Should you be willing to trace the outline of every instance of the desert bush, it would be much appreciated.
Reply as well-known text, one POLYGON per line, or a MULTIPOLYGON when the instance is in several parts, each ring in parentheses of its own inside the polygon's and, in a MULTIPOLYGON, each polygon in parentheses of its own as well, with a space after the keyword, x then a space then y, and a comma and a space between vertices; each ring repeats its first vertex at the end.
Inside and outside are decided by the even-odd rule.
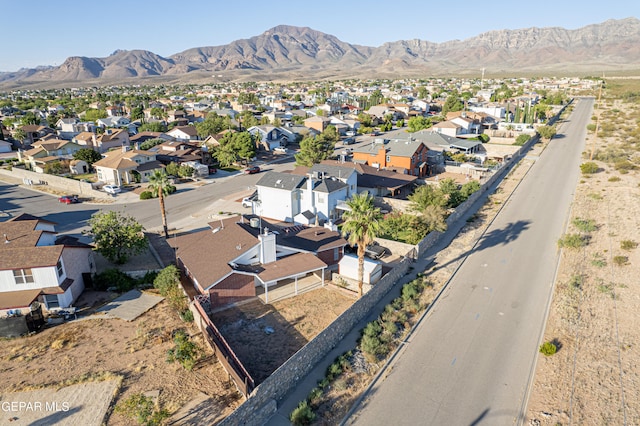
POLYGON ((173 265, 169 265, 160 272, 153 282, 154 286, 173 308, 180 313, 188 310, 188 301, 180 286, 180 274, 177 268, 173 265))
POLYGON ((617 182, 621 180, 621 178, 617 176, 613 176, 608 179, 609 182, 617 182))
POLYGON ((159 425, 171 415, 166 409, 158 409, 152 398, 148 397, 141 393, 136 393, 121 402, 115 407, 115 411, 120 413, 127 417, 134 419, 139 424, 149 426, 159 425))
POLYGON ((308 404, 306 400, 300 402, 296 408, 290 413, 289 419, 293 425, 300 426, 306 425, 310 425, 314 421, 316 416, 312 409, 308 404))
POLYGON ((625 159, 615 162, 614 167, 617 171, 623 174, 625 174, 632 170, 636 170, 637 166, 631 162, 625 159))
POLYGON ((175 346, 167 352, 167 362, 173 363, 174 362, 178 362, 187 370, 192 370, 198 359, 200 350, 196 344, 190 340, 189 336, 184 331, 180 330, 175 333, 174 342, 175 346))
POLYGON ((580 169, 582 173, 583 174, 587 175, 588 174, 592 174, 597 173, 598 169, 598 165, 594 162, 585 162, 580 165, 580 169))
POLYGON ((587 239, 579 234, 564 234, 558 241, 558 246, 561 248, 566 248, 575 249, 583 247, 587 245, 587 239))
POLYGON ((594 256, 593 260, 591 262, 592 266, 594 266, 600 268, 604 267, 608 264, 607 263, 603 256, 599 253, 595 253, 594 256))
POLYGON ((583 277, 580 275, 573 275, 569 281, 569 286, 574 289, 578 289, 582 287, 583 281, 583 277))
POLYGON ((148 191, 144 191, 142 192, 141 192, 139 197, 141 201, 142 200, 146 200, 154 198, 152 192, 148 191))
POLYGON ((622 240, 620 244, 621 249, 624 250, 628 251, 634 249, 638 247, 638 243, 632 240, 622 240))
POLYGON ((540 351, 543 355, 548 356, 554 355, 557 351, 557 347, 554 343, 550 342, 544 342, 540 347, 540 351))
POLYGON ((628 257, 619 255, 620 256, 615 256, 613 257, 613 261, 616 266, 624 266, 628 264, 628 257))
POLYGON ((180 316, 183 321, 188 322, 193 322, 194 320, 194 316, 192 311, 188 309, 181 312, 180 311, 180 316))
POLYGON ((573 224, 579 231, 587 233, 590 232, 597 230, 597 225, 596 225, 594 220, 590 219, 586 219, 576 218, 572 221, 573 224))
POLYGON ((513 144, 513 145, 520 146, 521 146, 528 142, 531 138, 531 136, 527 134, 522 134, 518 136, 513 144))

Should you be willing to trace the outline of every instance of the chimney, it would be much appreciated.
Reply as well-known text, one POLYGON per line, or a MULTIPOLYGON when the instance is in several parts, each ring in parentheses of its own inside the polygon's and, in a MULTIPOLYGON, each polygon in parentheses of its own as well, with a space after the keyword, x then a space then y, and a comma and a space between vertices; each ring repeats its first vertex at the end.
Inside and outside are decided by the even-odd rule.
POLYGON ((128 147, 124 141, 122 144, 122 152, 125 153, 128 151, 128 147))
POLYGON ((276 261, 276 238, 275 234, 269 232, 268 228, 264 227, 264 232, 258 236, 260 243, 260 263, 265 264, 270 263, 276 261))

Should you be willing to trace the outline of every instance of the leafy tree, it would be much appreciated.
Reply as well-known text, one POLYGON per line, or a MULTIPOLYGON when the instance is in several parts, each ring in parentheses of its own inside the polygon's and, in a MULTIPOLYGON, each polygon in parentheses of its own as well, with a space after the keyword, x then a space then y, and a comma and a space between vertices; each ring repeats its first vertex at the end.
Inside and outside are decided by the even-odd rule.
POLYGON ((258 97, 255 93, 245 92, 243 92, 239 94, 237 103, 242 104, 246 104, 259 105, 260 101, 258 97))
POLYGON ((464 200, 468 199, 471 195, 481 189, 481 186, 479 182, 475 180, 472 180, 462 185, 461 189, 460 187, 460 192, 464 200))
POLYGON ((276 127, 281 127, 282 125, 282 123, 281 119, 280 119, 276 117, 275 119, 274 117, 273 125, 276 127))
POLYGON ((85 112, 84 119, 88 121, 94 122, 99 119, 106 118, 107 116, 106 110, 102 109, 89 109, 85 112))
POLYGON ((251 111, 246 110, 242 112, 239 116, 241 127, 242 128, 247 129, 254 126, 258 125, 259 123, 257 119, 251 111))
POLYGON ((399 119, 398 121, 397 119, 396 126, 398 128, 403 128, 404 126, 404 119, 399 119))
POLYGON ((131 216, 126 216, 116 211, 100 211, 93 214, 89 221, 90 231, 87 233, 92 236, 97 251, 112 262, 119 264, 124 264, 128 260, 130 256, 141 253, 147 246, 147 239, 143 232, 144 227, 131 216))
POLYGON ((463 103, 460 100, 456 92, 448 96, 442 109, 442 114, 445 115, 449 112, 461 111, 464 107, 463 103))
POLYGON ((225 115, 221 116, 214 112, 210 112, 207 116, 204 121, 196 124, 197 131, 200 138, 203 139, 211 135, 215 135, 226 129, 229 129, 231 126, 231 122, 230 117, 225 115))
POLYGON ((159 119, 163 119, 168 117, 168 114, 161 108, 155 107, 150 109, 150 115, 152 118, 159 119))
POLYGON ((414 116, 416 117, 411 117, 408 121, 408 131, 412 133, 415 132, 432 127, 432 122, 430 118, 418 116, 414 116))
POLYGON ((131 111, 131 112, 130 116, 132 121, 135 120, 143 119, 144 117, 144 111, 142 106, 135 106, 131 111))
POLYGON ((22 117, 21 121, 22 125, 39 125, 40 123, 40 118, 36 116, 33 112, 28 112, 22 117))
POLYGON ((447 206, 451 208, 455 208, 464 201, 460 191, 459 185, 455 181, 455 180, 450 178, 440 181, 440 189, 447 199, 447 206))
POLYGON ((188 178, 192 176, 193 176, 195 169, 188 165, 183 165, 185 164, 181 165, 180 166, 178 170, 178 176, 182 177, 183 178, 188 178))
POLYGON ((149 139, 140 144, 140 149, 143 150, 148 150, 161 143, 165 142, 165 140, 161 138, 152 138, 154 139, 149 139))
POLYGON ((166 212, 165 208, 164 197, 165 193, 170 185, 167 174, 164 170, 155 170, 153 174, 149 178, 149 188, 152 192, 156 192, 158 196, 160 209, 162 220, 163 231, 166 239, 168 236, 168 232, 166 212))
POLYGON ((188 301, 181 288, 180 283, 180 274, 178 269, 173 265, 169 265, 161 271, 153 281, 154 287, 159 290, 160 294, 167 299, 168 303, 176 310, 181 313, 188 309, 188 301))
POLYGON ((410 207, 412 211, 422 212, 428 207, 426 206, 434 205, 442 207, 446 206, 447 200, 440 188, 428 184, 417 187, 413 194, 409 195, 408 198, 410 202, 410 207))
POLYGON ((412 229, 416 229, 416 232, 423 232, 425 236, 428 232, 436 231, 443 232, 447 229, 446 216, 446 211, 443 206, 435 205, 428 205, 421 213, 421 215, 417 216, 413 222, 412 220, 412 229))
POLYGON ((542 126, 538 128, 537 127, 537 131, 542 138, 548 140, 552 139, 556 134, 556 127, 554 126, 542 126))
POLYGON ((295 154, 296 164, 310 167, 314 164, 320 163, 323 160, 327 159, 333 151, 335 147, 335 143, 326 139, 322 134, 315 137, 311 136, 305 137, 300 143, 300 149, 299 153, 295 154))
POLYGON ((168 129, 166 125, 160 122, 149 122, 141 125, 138 130, 141 132, 145 131, 152 132, 166 132, 168 129))
POLYGON ((82 160, 86 162, 90 165, 98 161, 102 158, 101 154, 94 150, 89 148, 81 148, 73 154, 73 158, 77 160, 82 160))
POLYGON ((521 146, 528 142, 531 138, 531 136, 523 133, 517 137, 514 143, 514 145, 519 146, 521 146))
POLYGON ((44 171, 45 173, 54 175, 58 175, 64 172, 65 171, 65 167, 61 161, 55 161, 45 164, 44 171))
POLYGON ((369 114, 362 112, 360 113, 359 113, 357 117, 362 126, 369 127, 373 126, 372 125, 372 116, 369 114))
POLYGON ((349 208, 343 215, 343 223, 341 231, 348 241, 351 246, 357 246, 358 264, 358 294, 360 298, 363 293, 364 263, 364 259, 366 247, 373 242, 375 238, 381 231, 381 224, 382 216, 379 208, 374 207, 373 198, 369 193, 365 192, 361 194, 354 194, 346 203, 349 208))

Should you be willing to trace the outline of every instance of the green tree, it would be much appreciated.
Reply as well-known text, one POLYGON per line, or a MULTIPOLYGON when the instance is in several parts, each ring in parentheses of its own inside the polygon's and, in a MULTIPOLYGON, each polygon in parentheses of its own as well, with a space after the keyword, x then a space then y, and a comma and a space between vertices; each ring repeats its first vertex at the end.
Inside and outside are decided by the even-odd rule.
POLYGON ((46 162, 44 169, 44 173, 48 174, 57 175, 61 174, 65 171, 65 167, 61 161, 55 161, 47 163, 46 162))
POLYGON ((168 130, 166 125, 160 122, 148 122, 150 123, 145 123, 140 126, 138 130, 141 132, 147 131, 150 132, 165 132, 168 130))
POLYGON ((85 113, 84 118, 87 122, 88 121, 94 122, 99 119, 106 118, 107 116, 106 110, 102 109, 88 109, 85 113))
POLYGON ((411 117, 408 121, 408 131, 412 133, 415 132, 432 127, 432 122, 430 118, 426 117, 418 116, 414 116, 416 117, 411 117))
POLYGON ((424 212, 427 206, 434 205, 442 207, 446 206, 447 202, 446 196, 444 194, 441 189, 435 186, 427 184, 419 186, 415 189, 414 193, 408 196, 410 203, 410 209, 417 212, 424 212))
POLYGON ((549 140, 553 138, 556 134, 556 127, 554 126, 542 126, 538 128, 537 127, 537 131, 540 136, 544 139, 549 140))
POLYGON ((77 160, 82 160, 86 162, 91 166, 94 163, 98 161, 102 158, 101 154, 94 150, 89 148, 81 148, 73 154, 73 158, 77 160))
POLYGON ((155 107, 150 109, 150 115, 152 118, 159 119, 164 119, 168 117, 168 114, 161 108, 155 107))
POLYGON ((251 111, 246 110, 242 112, 239 116, 241 125, 241 129, 248 129, 259 124, 258 120, 257 119, 251 111))
POLYGON ((40 118, 36 116, 33 112, 28 112, 22 117, 21 121, 22 125, 39 125, 40 123, 40 118))
POLYGON ((152 148, 157 145, 165 142, 165 140, 161 138, 152 138, 154 139, 149 139, 145 141, 140 144, 140 149, 143 150, 148 150, 152 148))
POLYGON ((164 170, 155 170, 153 174, 149 178, 149 188, 152 192, 156 192, 158 196, 161 216, 162 220, 163 231, 166 239, 168 236, 168 232, 167 221, 164 198, 165 193, 170 185, 167 174, 164 170))
POLYGON ((361 194, 354 194, 346 203, 349 208, 343 215, 343 222, 341 230, 342 234, 346 237, 351 246, 357 246, 358 264, 358 294, 360 298, 363 293, 364 263, 364 259, 366 247, 373 242, 376 236, 380 234, 382 217, 379 208, 374 207, 373 198, 369 193, 365 192, 361 194))
POLYGON ((21 142, 22 143, 27 138, 27 134, 26 133, 23 129, 20 128, 14 131, 13 132, 13 138, 16 140, 21 142))
POLYGON ((461 102, 457 93, 455 93, 448 96, 443 106, 442 111, 442 115, 445 116, 449 112, 461 111, 464 107, 463 103, 461 102))
POLYGON ((131 112, 130 116, 132 121, 135 120, 143 119, 144 117, 144 111, 142 106, 135 106, 131 111, 131 112))
POLYGON ((299 153, 295 154, 296 164, 310 167, 314 164, 320 163, 323 160, 327 159, 333 151, 335 147, 335 143, 330 140, 327 140, 322 134, 315 137, 311 136, 305 137, 300 143, 300 149, 299 153))
POLYGON ((110 261, 119 264, 125 264, 131 255, 135 255, 141 253, 147 246, 147 239, 143 232, 144 227, 131 216, 126 216, 116 211, 100 211, 93 214, 88 222, 90 227, 88 234, 92 236, 97 251, 110 261))
POLYGON ((369 114, 362 112, 360 113, 359 113, 357 117, 362 126, 367 127, 371 127, 372 125, 372 116, 369 114))

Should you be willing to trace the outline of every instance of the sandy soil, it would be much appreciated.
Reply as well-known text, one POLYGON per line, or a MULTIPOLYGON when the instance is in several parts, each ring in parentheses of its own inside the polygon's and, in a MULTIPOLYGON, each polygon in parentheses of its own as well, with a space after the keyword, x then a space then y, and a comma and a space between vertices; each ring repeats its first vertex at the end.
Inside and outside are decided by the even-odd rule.
POLYGON ((297 296, 267 305, 257 300, 228 309, 212 315, 213 321, 245 366, 258 385, 303 346, 325 328, 354 302, 354 298, 348 296, 340 290, 329 287, 322 287, 297 296))
MULTIPOLYGON (((185 370, 177 364, 167 364, 166 353, 172 347, 171 334, 178 329, 186 329, 204 349, 205 347, 195 327, 184 324, 166 302, 161 303, 134 321, 127 322, 116 319, 106 319, 74 321, 48 328, 30 337, 0 341, 0 389, 11 392, 81 382, 89 377, 109 374, 123 377, 122 387, 115 401, 125 399, 133 393, 160 390, 160 403, 168 409, 174 411, 201 392, 211 396, 214 402, 210 409, 218 412, 220 417, 228 415, 241 401, 241 396, 228 380, 227 375, 219 364, 213 360, 209 351, 205 350, 203 354, 207 359, 190 372, 185 370)), ((109 415, 107 425, 128 425, 132 421, 115 412, 109 415)))
MULTIPOLYGON (((605 163, 597 162, 602 170, 590 177, 583 177, 577 188, 570 218, 593 219, 598 229, 591 232, 588 245, 582 249, 563 250, 554 296, 545 334, 545 341, 558 340, 561 349, 554 355, 547 357, 539 355, 535 380, 528 408, 527 425, 640 425, 640 378, 638 366, 640 359, 640 321, 638 317, 640 309, 640 248, 624 250, 620 243, 625 240, 640 242, 640 192, 638 171, 621 174, 605 163)), ((578 232, 573 224, 569 224, 567 233, 578 232)), ((598 138, 598 144, 613 143, 614 139, 602 140, 598 138)), ((592 135, 587 144, 588 148, 594 141, 592 135)))

